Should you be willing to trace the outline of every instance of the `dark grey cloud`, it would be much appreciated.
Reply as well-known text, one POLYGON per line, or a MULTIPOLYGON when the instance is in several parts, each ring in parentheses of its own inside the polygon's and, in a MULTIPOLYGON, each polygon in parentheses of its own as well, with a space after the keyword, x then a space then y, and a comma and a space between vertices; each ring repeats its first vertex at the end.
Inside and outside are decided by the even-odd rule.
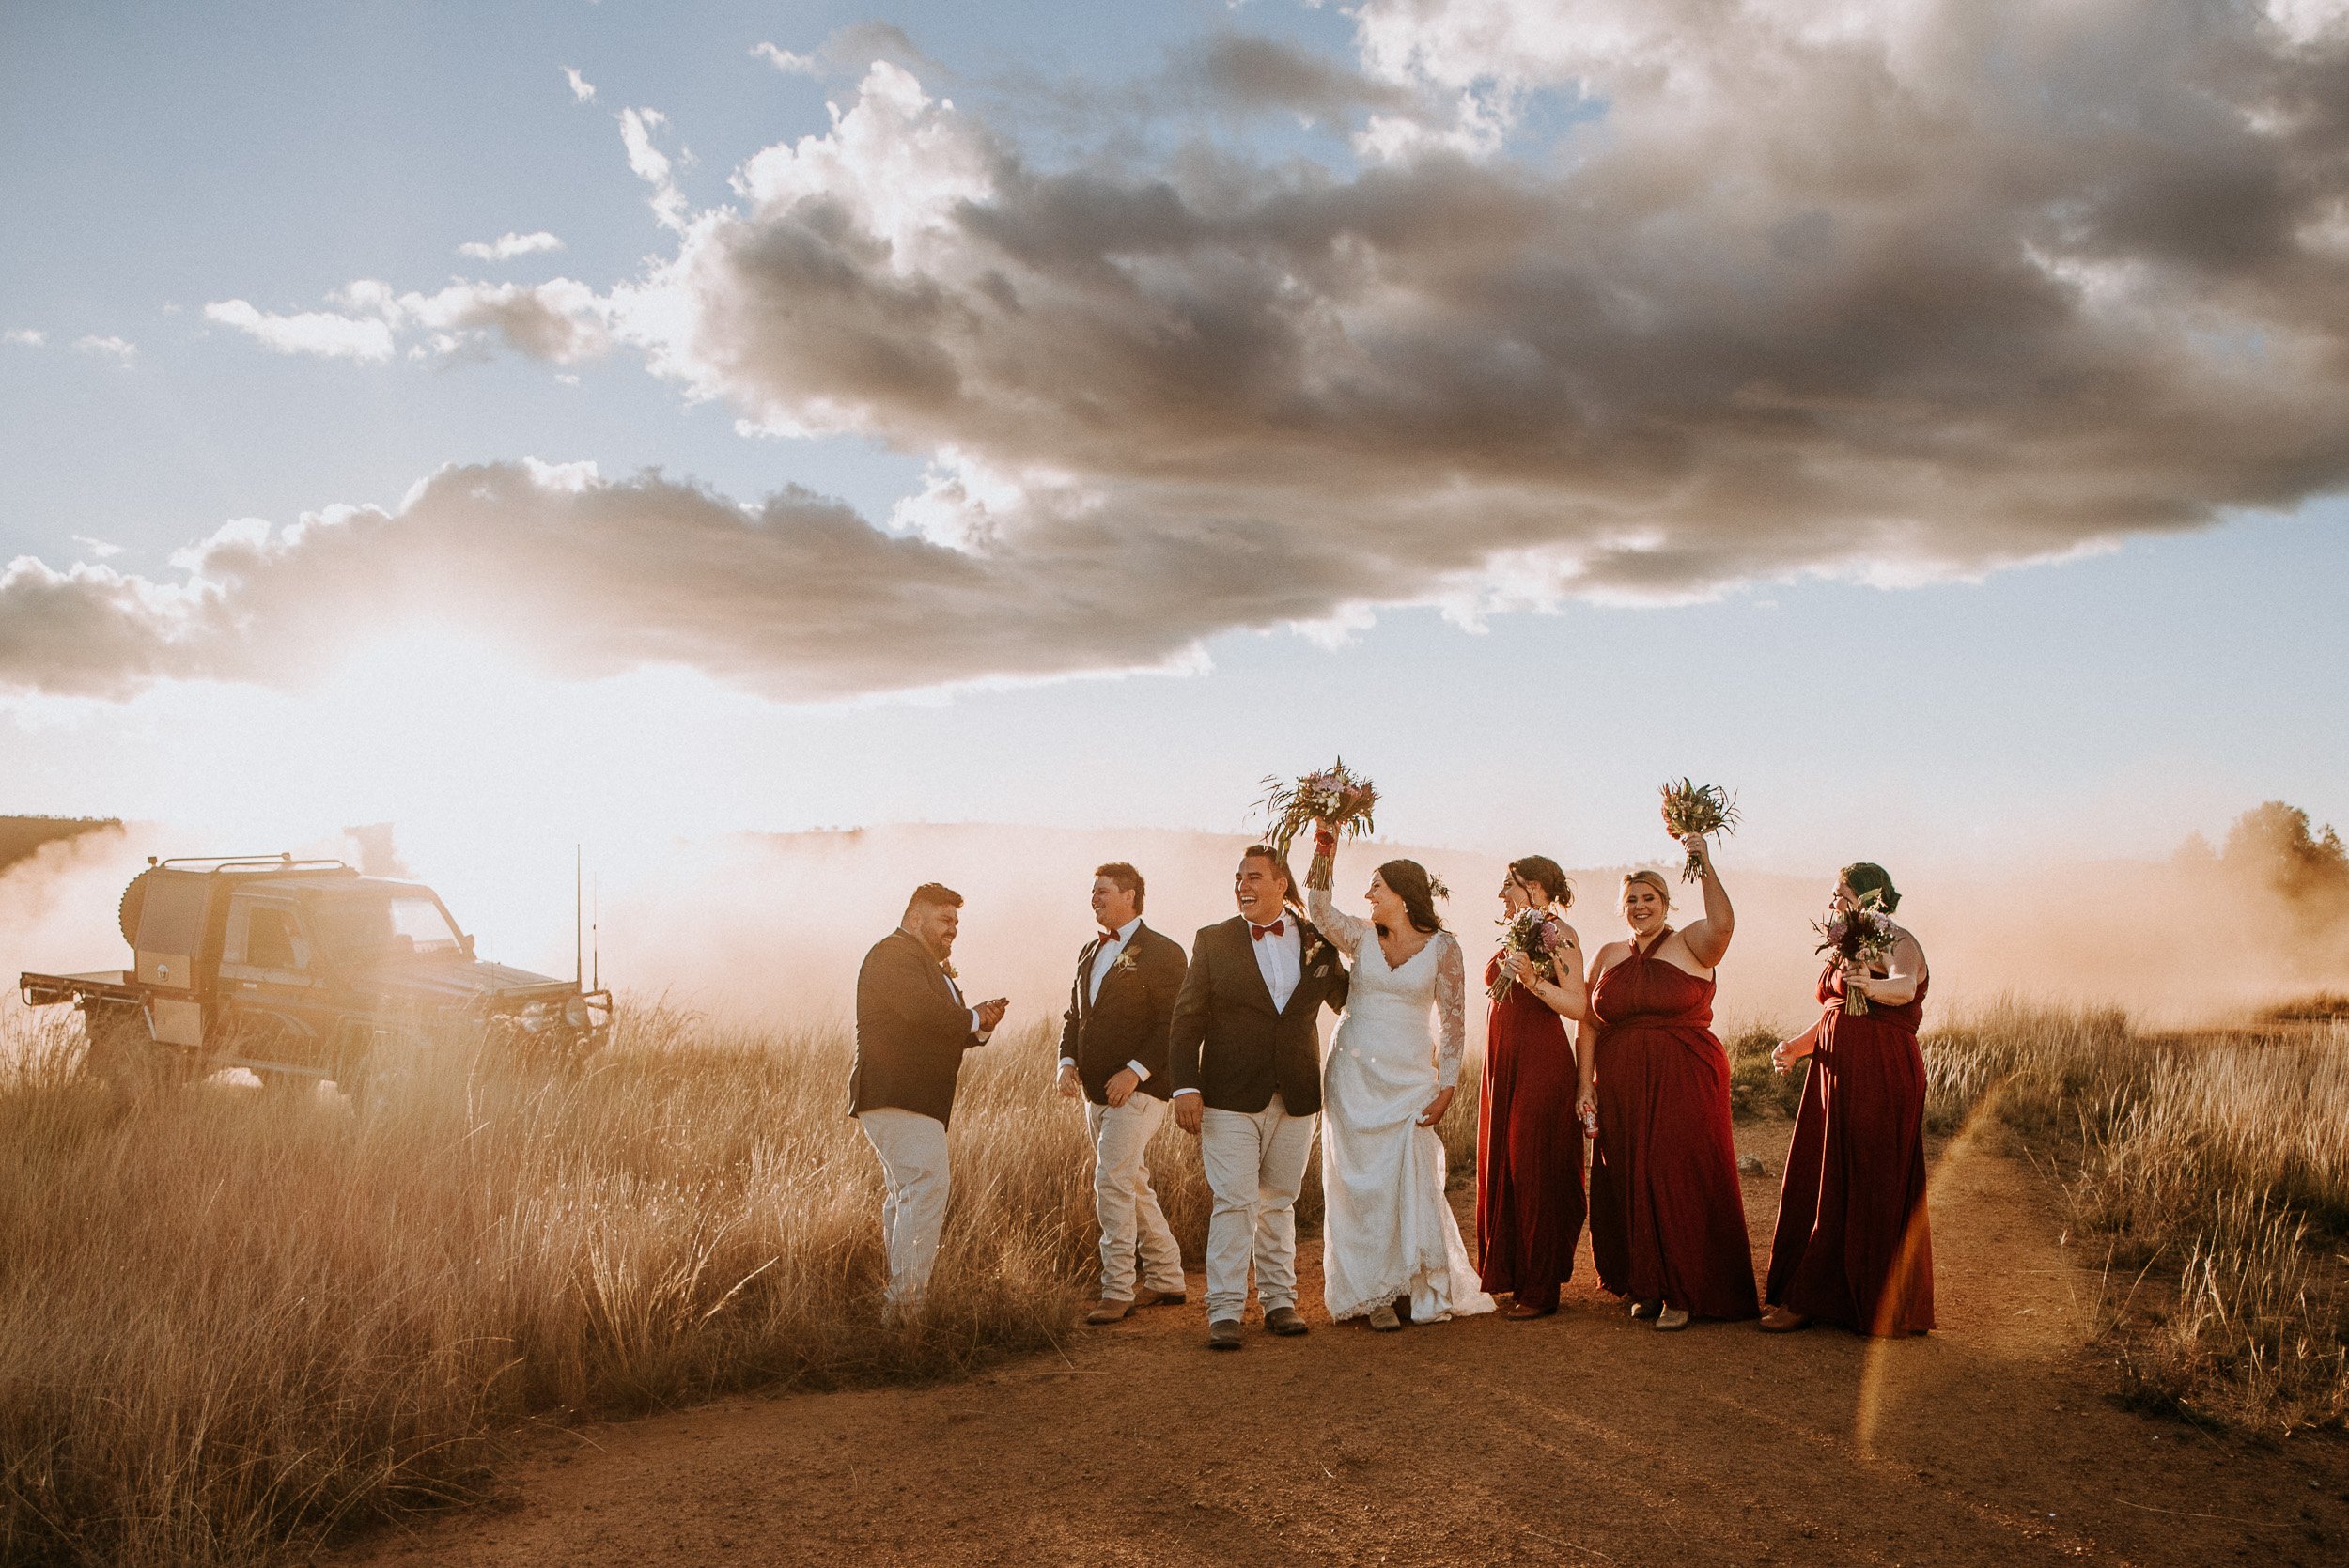
POLYGON ((1180 69, 1234 105, 1346 118, 1361 162, 1345 169, 1194 144, 1160 160, 1046 163, 886 60, 872 66, 827 136, 768 148, 737 172, 738 206, 685 216, 676 255, 601 297, 521 300, 473 325, 551 359, 629 343, 660 373, 776 432, 855 432, 932 458, 933 481, 885 527, 790 494, 754 513, 659 479, 563 491, 519 469, 450 471, 398 515, 368 514, 265 548, 218 543, 174 586, 19 565, 0 589, 0 676, 80 691, 188 671, 266 676, 271 640, 328 636, 334 604, 414 560, 525 575, 599 607, 593 636, 550 608, 528 623, 551 664, 583 671, 672 660, 793 697, 1160 662, 1224 629, 1346 616, 1385 602, 1513 607, 1595 595, 1670 599, 1812 572, 1896 583, 1973 573, 2340 490, 2349 474, 2349 39, 2336 8, 2175 0, 1725 6, 1706 0, 1365 0, 1356 66, 1240 37, 1212 40, 1180 69), (1605 108, 1534 147, 1509 131, 1543 119, 1545 94, 1605 108))

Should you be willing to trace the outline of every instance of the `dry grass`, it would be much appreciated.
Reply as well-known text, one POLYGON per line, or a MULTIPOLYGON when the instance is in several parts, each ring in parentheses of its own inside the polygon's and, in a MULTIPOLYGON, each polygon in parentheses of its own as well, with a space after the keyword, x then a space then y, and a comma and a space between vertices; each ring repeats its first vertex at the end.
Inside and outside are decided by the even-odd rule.
MULTIPOLYGON (((70 1015, 0 1014, 0 1561, 138 1564, 249 1561, 302 1555, 340 1527, 476 1495, 498 1434, 528 1421, 671 1405, 756 1384, 813 1387, 954 1374, 993 1355, 1044 1347, 1066 1331, 1095 1265, 1089 1154, 1077 1109, 1047 1093, 1051 1046, 1038 1031, 998 1042, 967 1068, 954 1126, 955 1198, 932 1299, 914 1322, 884 1320, 877 1168, 845 1107, 850 1043, 839 1028, 751 1037, 668 1013, 624 1013, 616 1043, 574 1081, 537 1083, 452 1052, 360 1115, 334 1093, 286 1097, 216 1081, 125 1105, 76 1073, 81 1044, 70 1015)), ((1209 1207, 1194 1148, 1171 1124, 1151 1159, 1171 1219, 1196 1262, 1209 1207)), ((1458 1171, 1471 1165, 1474 1064, 1445 1131, 1458 1171)))
POLYGON ((1984 1110, 2057 1160, 2082 1230, 2102 1238, 2113 1279, 2104 1327, 2132 1398, 2147 1406, 2259 1431, 2349 1426, 2349 1029, 2340 1025, 2186 1035, 2139 1034, 2118 1012, 2031 1009, 2008 1004, 1927 1033, 1928 1126, 1945 1133, 1984 1110))

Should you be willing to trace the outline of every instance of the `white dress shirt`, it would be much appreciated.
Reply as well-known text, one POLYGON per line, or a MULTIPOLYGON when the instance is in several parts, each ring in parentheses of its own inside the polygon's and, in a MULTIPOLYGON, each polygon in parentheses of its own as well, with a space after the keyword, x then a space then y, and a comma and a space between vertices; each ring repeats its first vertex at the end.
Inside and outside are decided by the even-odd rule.
MULTIPOLYGON (((1143 924, 1142 918, 1138 915, 1102 940, 1097 947, 1089 971, 1087 994, 1088 1004, 1096 1004, 1106 978, 1143 924)), ((1126 1066, 1136 1075, 1137 1082, 1146 1080, 1150 1075, 1149 1070, 1137 1061, 1129 1061, 1126 1066)), ((1073 1066, 1076 1059, 1065 1056, 1061 1060, 1062 1066, 1073 1066)))
MULTIPOLYGON (((1255 961, 1276 1011, 1284 1010, 1301 979, 1301 936, 1297 913, 1286 910, 1280 918, 1281 933, 1256 938, 1250 921, 1250 940, 1255 961)), ((1174 1090, 1175 1096, 1202 1093, 1194 1088, 1174 1090)))
MULTIPOLYGON (((984 1043, 989 1039, 992 1031, 984 1028, 977 1008, 967 1008, 972 1032, 984 1043)), ((957 982, 952 974, 946 972, 941 963, 941 971, 956 1002, 963 1004, 963 998, 957 982)))
POLYGON ((1250 935, 1254 956, 1276 1011, 1284 1010, 1301 978, 1301 940, 1298 918, 1292 911, 1280 919, 1283 928, 1279 934, 1256 938, 1252 927, 1250 935))

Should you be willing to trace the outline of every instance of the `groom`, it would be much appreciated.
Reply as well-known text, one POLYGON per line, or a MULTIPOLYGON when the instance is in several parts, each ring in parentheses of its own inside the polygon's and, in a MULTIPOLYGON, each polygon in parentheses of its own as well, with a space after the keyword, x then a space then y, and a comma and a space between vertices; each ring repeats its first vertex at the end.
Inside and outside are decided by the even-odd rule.
POLYGON ((1238 1349, 1252 1256, 1266 1328, 1276 1335, 1303 1334, 1308 1327, 1296 1308, 1294 1203, 1301 1186, 1320 1106, 1319 1008, 1343 1008, 1348 978, 1335 950, 1298 912, 1300 893, 1283 855, 1259 844, 1244 851, 1234 881, 1238 918, 1200 930, 1170 1028, 1169 1073, 1176 1125, 1201 1139, 1202 1163, 1213 1198, 1206 1259, 1207 1344, 1212 1350, 1238 1349))

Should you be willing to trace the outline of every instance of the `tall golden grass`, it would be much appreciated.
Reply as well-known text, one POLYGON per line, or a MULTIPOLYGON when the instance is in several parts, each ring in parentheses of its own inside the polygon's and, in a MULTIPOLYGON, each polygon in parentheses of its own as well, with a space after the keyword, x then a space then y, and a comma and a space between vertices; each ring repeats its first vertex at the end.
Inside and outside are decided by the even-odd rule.
POLYGON ((2115 1010, 2054 1010, 2006 1005, 1963 1018, 1927 1037, 1928 1125, 1948 1132, 1971 1116, 1987 1112, 2055 1157, 2082 1232, 2102 1241, 2110 1286, 2102 1330, 2138 1403, 2182 1415, 2269 1431, 2349 1426, 2349 1025, 2194 1033, 2140 1034, 2115 1010))
MULTIPOLYGON (((145 1564, 250 1561, 303 1552, 347 1523, 391 1516, 477 1492, 497 1434, 536 1419, 639 1411, 758 1384, 813 1387, 949 1374, 994 1355, 1045 1347, 1068 1329, 1096 1256, 1088 1149, 1078 1108, 1049 1093, 1053 1043, 1036 1029, 974 1054, 953 1123, 955 1195, 932 1296, 910 1322, 883 1316, 879 1172, 846 1108, 850 1043, 842 1028, 752 1035, 668 1012, 623 1011, 614 1044, 571 1081, 537 1081, 452 1048, 357 1113, 337 1094, 274 1095, 217 1081, 126 1102, 77 1072, 81 1043, 70 1016, 0 1015, 0 1561, 145 1564)), ((1169 1125, 1151 1158, 1170 1217, 1195 1265, 1209 1207, 1193 1144, 1169 1125)), ((1473 1156, 1473 1093, 1445 1124, 1455 1162, 1473 1156)))

